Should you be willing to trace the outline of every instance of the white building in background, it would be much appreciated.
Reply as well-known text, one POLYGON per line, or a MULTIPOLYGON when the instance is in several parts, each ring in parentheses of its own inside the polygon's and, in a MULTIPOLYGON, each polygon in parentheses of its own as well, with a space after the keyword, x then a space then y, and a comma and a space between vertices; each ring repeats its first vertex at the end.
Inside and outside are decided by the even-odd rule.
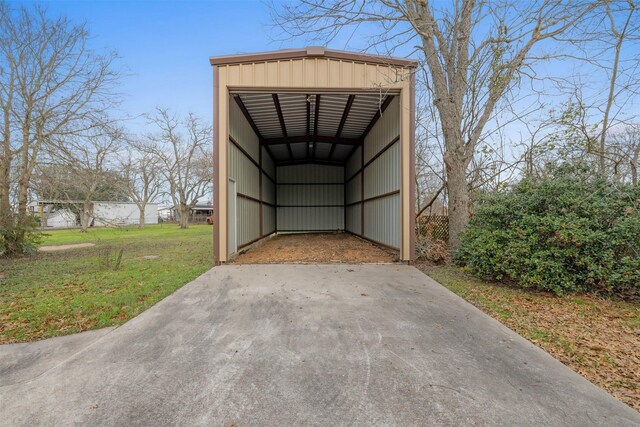
MULTIPOLYGON (((135 203, 121 202, 95 201, 93 208, 93 226, 113 226, 136 225, 139 223, 139 219, 140 211, 138 207, 135 203)), ((152 224, 158 224, 158 204, 154 203, 148 203, 145 208, 145 217, 144 221, 145 225, 152 224)))
POLYGON ((42 225, 48 228, 72 228, 77 226, 77 217, 71 210, 67 209, 59 209, 47 215, 43 220, 47 223, 42 225))
MULTIPOLYGON (((82 202, 78 201, 46 200, 30 202, 29 206, 31 213, 40 217, 41 225, 42 228, 70 228, 79 226, 79 219, 72 209, 63 206, 73 205, 77 207, 82 206, 82 202)), ((90 226, 116 226, 139 225, 139 220, 140 210, 136 204, 131 202, 93 201, 93 213, 91 217, 90 226)), ((145 208, 145 216, 144 221, 145 225, 154 224, 158 224, 158 203, 148 203, 145 208)))

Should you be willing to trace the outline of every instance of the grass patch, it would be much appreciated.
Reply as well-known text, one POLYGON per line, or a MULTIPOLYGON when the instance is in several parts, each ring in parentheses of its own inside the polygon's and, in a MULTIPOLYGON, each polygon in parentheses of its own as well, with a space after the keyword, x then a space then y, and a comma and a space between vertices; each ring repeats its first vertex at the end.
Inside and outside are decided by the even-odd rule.
POLYGON ((76 230, 48 231, 42 245, 61 245, 90 242, 95 243, 94 247, 42 253, 30 257, 0 260, 0 343, 8 343, 29 341, 121 324, 142 312, 213 266, 212 227, 207 225, 192 225, 188 230, 180 230, 176 225, 157 225, 139 229, 134 227, 114 228, 94 228, 83 234, 76 230), (148 255, 158 256, 154 259, 143 259, 148 255))
POLYGON ((640 347, 640 304, 585 295, 558 297, 550 293, 528 290, 482 280, 467 274, 462 269, 451 266, 437 266, 417 265, 421 270, 449 289, 540 347, 571 368, 635 409, 640 410, 640 359, 637 352, 640 347))

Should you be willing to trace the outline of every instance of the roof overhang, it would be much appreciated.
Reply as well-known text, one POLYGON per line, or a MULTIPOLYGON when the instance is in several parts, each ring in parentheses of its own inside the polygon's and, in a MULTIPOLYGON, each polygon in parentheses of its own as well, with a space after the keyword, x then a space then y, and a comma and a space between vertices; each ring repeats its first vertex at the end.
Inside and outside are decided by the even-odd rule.
POLYGON ((384 65, 407 68, 414 68, 418 66, 418 61, 412 59, 392 57, 327 49, 321 46, 312 46, 302 49, 291 49, 257 53, 230 55, 210 57, 210 62, 211 66, 230 65, 259 62, 265 62, 283 60, 311 58, 322 58, 384 65))

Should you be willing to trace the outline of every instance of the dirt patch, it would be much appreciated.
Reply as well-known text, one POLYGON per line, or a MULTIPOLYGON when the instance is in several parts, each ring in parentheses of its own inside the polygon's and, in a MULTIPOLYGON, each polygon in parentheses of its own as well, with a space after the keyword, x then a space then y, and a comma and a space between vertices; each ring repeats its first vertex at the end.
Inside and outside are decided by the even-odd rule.
POLYGON ((250 249, 231 262, 241 264, 303 263, 388 263, 397 261, 398 257, 391 251, 370 242, 347 233, 312 233, 308 234, 300 234, 278 235, 267 240, 259 246, 250 249))
POLYGON ((640 304, 601 298, 591 295, 559 297, 549 293, 532 291, 484 281, 468 275, 453 267, 437 267, 418 264, 418 268, 496 319, 543 349, 560 361, 595 384, 603 388, 620 400, 640 411, 640 304))
POLYGON ((62 250, 73 249, 91 247, 95 246, 95 243, 80 243, 78 244, 59 245, 47 246, 42 246, 38 248, 38 251, 45 252, 60 251, 62 250))

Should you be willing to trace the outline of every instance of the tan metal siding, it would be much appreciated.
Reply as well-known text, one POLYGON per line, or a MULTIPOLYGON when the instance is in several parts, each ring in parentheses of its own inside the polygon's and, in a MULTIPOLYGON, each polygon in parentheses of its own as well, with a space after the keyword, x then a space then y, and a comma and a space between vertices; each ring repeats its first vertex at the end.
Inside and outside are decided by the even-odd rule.
POLYGON ((399 89, 407 85, 410 74, 409 69, 390 67, 385 65, 356 63, 351 61, 322 58, 307 58, 242 64, 220 65, 221 73, 220 77, 231 87, 313 88, 386 89, 399 89), (225 70, 224 77, 222 71, 225 70))
POLYGON ((263 169, 271 178, 275 179, 275 165, 267 151, 263 146, 262 148, 262 167, 263 169))

